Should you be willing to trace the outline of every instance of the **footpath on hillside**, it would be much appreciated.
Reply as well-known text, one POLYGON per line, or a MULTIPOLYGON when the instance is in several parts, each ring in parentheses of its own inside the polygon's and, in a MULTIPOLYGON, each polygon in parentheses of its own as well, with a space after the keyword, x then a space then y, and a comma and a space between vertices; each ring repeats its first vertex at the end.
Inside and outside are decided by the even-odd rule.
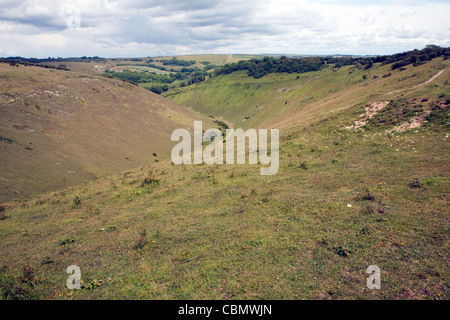
MULTIPOLYGON (((311 109, 301 111, 301 112, 293 116, 274 125, 270 127, 272 128, 281 128, 285 126, 287 122, 288 123, 310 112, 311 111, 321 108, 326 105, 333 101, 333 99, 331 100, 321 104, 318 106, 311 109)), ((426 81, 417 85, 410 87, 390 92, 386 93, 389 94, 396 93, 410 89, 414 89, 432 82, 446 71, 450 69, 443 69, 426 81)), ((360 90, 361 89, 356 89, 345 94, 345 96, 346 96, 355 92, 356 91, 360 90)), ((353 106, 351 105, 338 109, 340 110, 353 106)), ((342 99, 342 96, 338 97, 342 99)))

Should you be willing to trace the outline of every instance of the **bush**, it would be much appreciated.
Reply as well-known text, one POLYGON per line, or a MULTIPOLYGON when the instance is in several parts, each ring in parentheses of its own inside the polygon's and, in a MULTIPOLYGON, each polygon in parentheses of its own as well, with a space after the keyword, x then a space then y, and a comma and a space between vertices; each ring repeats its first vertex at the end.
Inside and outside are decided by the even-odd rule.
POLYGON ((107 227, 106 230, 108 232, 112 232, 117 230, 117 227, 115 225, 111 225, 107 227))
POLYGON ((411 180, 408 185, 411 188, 418 188, 422 187, 421 183, 421 179, 419 178, 415 178, 411 180))
POLYGON ((340 247, 337 248, 336 251, 337 254, 342 257, 348 257, 351 252, 349 249, 346 249, 340 246, 340 247))
POLYGON ((60 245, 64 245, 63 246, 76 242, 75 241, 73 238, 69 237, 64 237, 60 239, 60 245))
POLYGON ((77 196, 79 195, 76 195, 73 200, 73 208, 77 208, 81 205, 81 201, 79 197, 77 196))
POLYGON ((361 198, 362 200, 371 201, 375 201, 375 196, 371 193, 370 192, 367 188, 362 194, 361 198))
POLYGON ((5 214, 5 210, 4 206, 0 205, 0 220, 3 220, 7 218, 7 216, 5 214))
POLYGON ((94 279, 93 281, 87 283, 80 287, 83 289, 86 290, 92 290, 99 287, 103 284, 103 280, 98 280, 98 281, 94 279))
POLYGON ((141 185, 142 187, 150 185, 159 185, 160 181, 160 179, 153 178, 149 176, 145 178, 141 185))

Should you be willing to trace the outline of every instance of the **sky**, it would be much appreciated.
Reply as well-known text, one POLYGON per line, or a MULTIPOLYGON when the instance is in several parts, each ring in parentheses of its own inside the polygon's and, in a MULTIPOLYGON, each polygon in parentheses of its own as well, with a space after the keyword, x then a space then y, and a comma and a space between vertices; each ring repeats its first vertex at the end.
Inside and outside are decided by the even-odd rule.
POLYGON ((310 0, 193 0, 186 1, 170 0, 88 0, 0 0, 0 57, 17 56, 42 58, 51 57, 70 57, 89 56, 112 57, 143 57, 214 53, 220 54, 334 54, 373 55, 391 54, 416 49, 421 49, 429 44, 450 47, 450 1, 434 0, 430 1, 404 0, 389 1, 327 0, 316 1, 310 0))

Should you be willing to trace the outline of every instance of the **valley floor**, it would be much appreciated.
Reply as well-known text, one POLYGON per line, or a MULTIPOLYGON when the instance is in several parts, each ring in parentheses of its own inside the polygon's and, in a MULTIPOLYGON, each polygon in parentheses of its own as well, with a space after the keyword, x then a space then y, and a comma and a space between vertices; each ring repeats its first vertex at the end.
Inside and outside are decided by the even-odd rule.
MULTIPOLYGON (((0 299, 369 299, 423 299, 438 300, 450 298, 449 281, 449 216, 450 168, 448 71, 420 87, 410 88, 424 82, 446 66, 442 59, 436 63, 397 73, 379 82, 361 83, 360 70, 342 69, 328 88, 314 87, 315 101, 304 102, 303 89, 272 100, 275 111, 280 102, 286 106, 275 120, 282 122, 297 111, 289 106, 292 100, 314 111, 280 129, 280 169, 277 175, 261 176, 259 165, 174 165, 168 159, 55 192, 2 204, 0 215, 0 299), (349 86, 367 88, 366 95, 353 95, 321 108, 313 108, 347 91, 332 91, 349 80, 349 86), (67 289, 67 266, 79 266, 81 273, 81 290, 67 289), (381 274, 381 290, 367 288, 368 266, 378 266, 381 274), (417 117, 422 117, 419 125, 410 126, 417 117)), ((187 102, 194 96, 203 102, 197 90, 207 90, 204 83, 171 95, 187 102)), ((217 85, 235 80, 252 82, 247 88, 258 90, 257 84, 239 74, 217 79, 217 85)), ((228 118, 219 110, 212 116, 235 123, 244 116, 231 108, 228 118)), ((261 85, 273 86, 275 75, 262 79, 261 85)), ((256 120, 269 120, 262 112, 256 120)), ((387 66, 369 72, 387 71, 387 66)), ((261 97, 269 97, 268 90, 261 97)), ((204 91, 205 97, 212 93, 204 91)))

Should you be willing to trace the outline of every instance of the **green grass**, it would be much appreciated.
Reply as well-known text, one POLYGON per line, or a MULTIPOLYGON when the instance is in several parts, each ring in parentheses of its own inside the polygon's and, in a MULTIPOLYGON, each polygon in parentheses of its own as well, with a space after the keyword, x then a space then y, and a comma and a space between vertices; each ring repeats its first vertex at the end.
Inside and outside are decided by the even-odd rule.
POLYGON ((104 176, 146 164, 155 152, 162 158, 169 158, 171 149, 167 143, 173 130, 190 125, 196 120, 202 120, 210 125, 214 124, 208 117, 201 115, 141 88, 118 80, 105 78, 101 76, 54 70, 50 72, 43 68, 35 67, 12 67, 2 62, 0 66, 0 90, 0 180, 0 202, 29 196, 78 184, 96 177, 104 176))
MULTIPOLYGON (((394 91, 406 89, 424 82, 439 71, 449 67, 449 60, 436 59, 431 62, 417 67, 410 66, 404 71, 392 71, 390 65, 382 66, 376 64, 374 68, 367 70, 359 69, 354 66, 348 66, 335 70, 331 67, 320 71, 300 74, 270 74, 258 79, 248 77, 244 71, 237 72, 227 75, 222 75, 188 87, 172 89, 164 93, 163 96, 202 113, 222 118, 230 122, 233 126, 246 128, 279 126, 283 122, 293 117, 298 117, 289 126, 304 117, 309 116, 314 117, 318 113, 329 112, 334 110, 372 102, 381 99, 395 99, 402 94, 394 91), (373 77, 389 73, 393 74, 389 77, 373 77), (363 74, 367 74, 367 81, 362 78, 363 74)), ((435 81, 443 86, 448 77, 448 71, 435 81)), ((444 96, 440 99, 446 100, 441 87, 436 87, 436 92, 444 96)), ((415 89, 422 90, 432 85, 415 89)))
MULTIPOLYGON (((303 115, 280 130, 280 168, 277 175, 261 177, 258 165, 173 165, 166 159, 141 167, 47 194, 2 204, 0 226, 0 298, 9 299, 376 299, 449 299, 449 160, 448 106, 432 109, 435 102, 446 102, 442 92, 448 92, 448 72, 432 83, 413 89, 407 88, 425 81, 446 65, 440 61, 397 73, 388 78, 373 79, 373 73, 388 72, 389 66, 364 71, 347 67, 337 72, 327 71, 309 75, 273 75, 256 80, 240 74, 212 79, 197 86, 170 93, 172 100, 178 95, 198 104, 198 110, 233 124, 256 103, 267 108, 263 112, 278 114, 277 122, 297 114, 303 115), (390 131, 402 121, 422 110, 417 107, 426 97, 432 112, 424 126, 403 132, 390 131), (392 99, 395 103, 381 112, 369 125, 359 130, 345 129, 361 118, 366 104, 392 99), (70 264, 81 267, 82 290, 70 290, 65 286, 68 275, 65 271, 70 264), (366 268, 377 264, 381 270, 381 290, 369 290, 366 286, 366 268), (367 84, 362 81, 362 73, 368 73, 367 84), (289 106, 294 101, 303 111, 289 106), (211 99, 209 107, 204 103, 211 99), (374 121, 382 118, 390 121, 374 121)), ((252 124, 268 121, 269 115, 262 114, 252 124)))
POLYGON ((173 166, 166 161, 21 202, 8 204, 5 211, 7 218, 0 221, 1 265, 7 265, 10 283, 12 275, 20 276, 24 267, 32 267, 39 283, 30 287, 25 298, 66 299, 382 299, 448 299, 448 192, 448 141, 442 128, 423 128, 405 133, 391 134, 378 127, 361 132, 344 129, 343 123, 354 121, 356 108, 338 112, 310 122, 311 126, 284 130, 281 139, 280 172, 273 176, 260 176, 258 166, 218 165, 173 166), (67 265, 80 265, 85 290, 70 290, 65 287, 67 265), (372 291, 366 288, 366 267, 374 264, 381 268, 382 290, 372 291), (411 188, 409 184, 413 178, 421 178, 421 187, 411 188), (73 208, 75 196, 81 203, 73 208))

